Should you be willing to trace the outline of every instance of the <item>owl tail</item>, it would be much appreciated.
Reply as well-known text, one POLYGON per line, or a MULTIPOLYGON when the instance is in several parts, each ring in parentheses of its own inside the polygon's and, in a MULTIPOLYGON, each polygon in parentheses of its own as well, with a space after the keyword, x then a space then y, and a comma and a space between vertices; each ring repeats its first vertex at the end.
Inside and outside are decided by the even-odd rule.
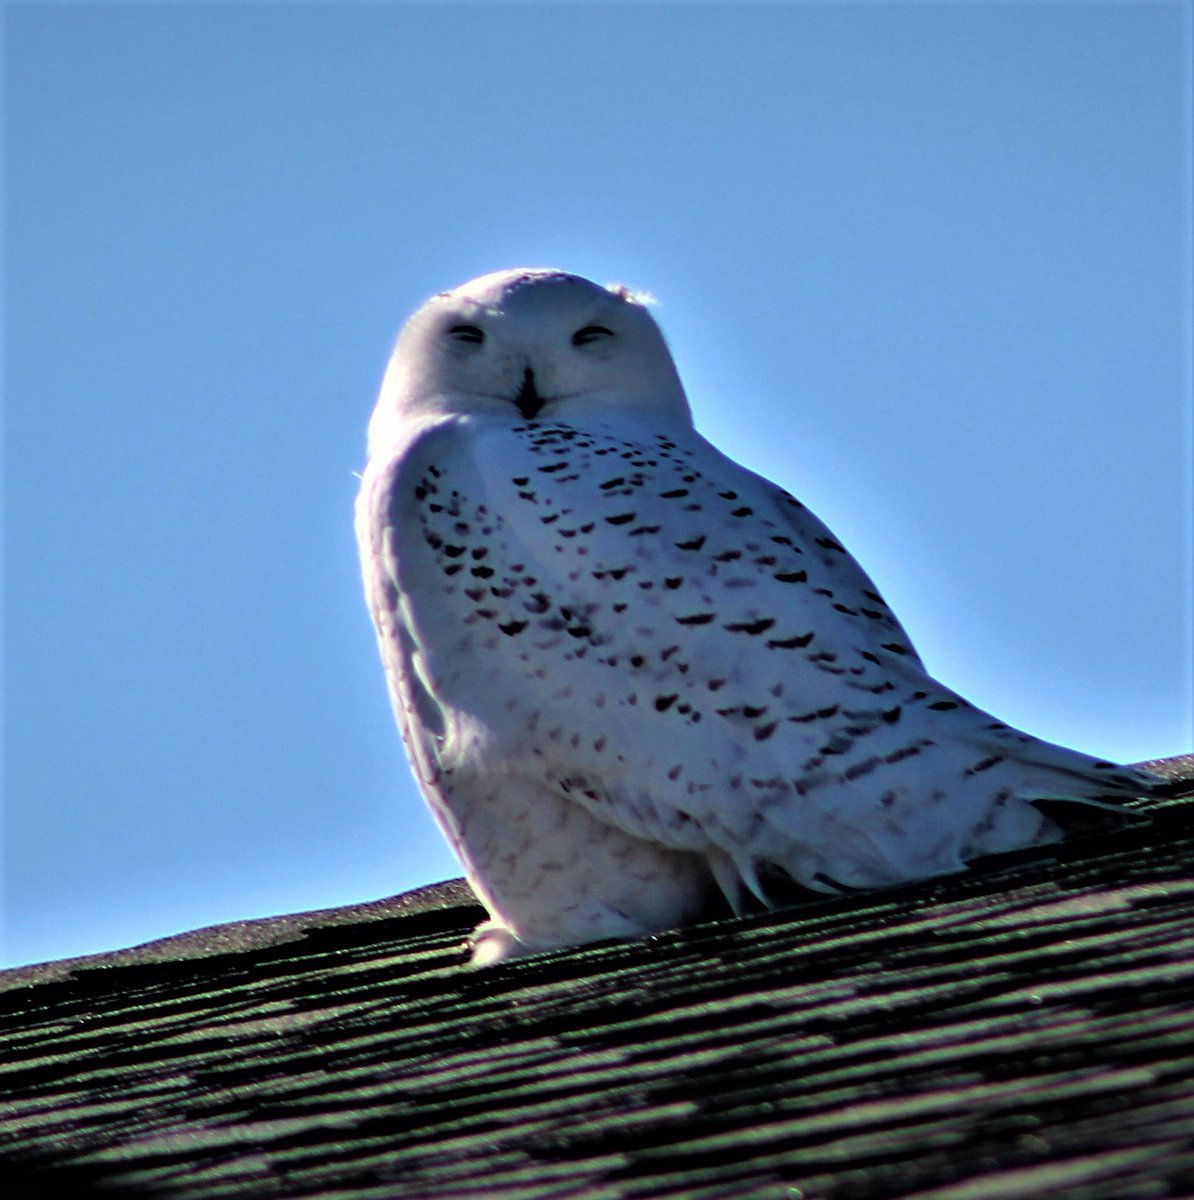
POLYGON ((1100 760, 1077 751, 1040 740, 1011 729, 1001 729, 984 742, 984 748, 1001 761, 990 772, 993 798, 1007 814, 980 831, 965 854, 969 859, 1059 840, 1064 834, 1107 824, 1104 814, 1129 815, 1123 801, 1152 795, 1165 781, 1146 770, 1100 760), (1026 836, 1033 821, 1041 822, 1036 836, 1026 836), (1098 816, 1091 809, 1102 810, 1098 816))
POLYGON ((767 809, 766 817, 773 839, 732 852, 732 868, 741 886, 759 896, 759 867, 775 866, 803 888, 825 892, 894 886, 960 872, 982 857, 1056 843, 1072 825, 1065 811, 1082 808, 1128 814, 1121 801, 1150 794, 1164 782, 1147 772, 1099 760, 1010 731, 995 747, 987 736, 937 746, 931 769, 913 756, 893 765, 878 784, 870 774, 851 779, 845 774, 796 801, 767 809))
POLYGON ((1071 749, 1037 739, 1009 728, 992 731, 984 744, 985 749, 1006 760, 1008 770, 1020 776, 1013 786, 1014 795, 1032 801, 1053 801, 1092 805, 1112 810, 1120 809, 1122 801, 1151 795, 1166 784, 1163 778, 1144 769, 1105 761, 1071 749))

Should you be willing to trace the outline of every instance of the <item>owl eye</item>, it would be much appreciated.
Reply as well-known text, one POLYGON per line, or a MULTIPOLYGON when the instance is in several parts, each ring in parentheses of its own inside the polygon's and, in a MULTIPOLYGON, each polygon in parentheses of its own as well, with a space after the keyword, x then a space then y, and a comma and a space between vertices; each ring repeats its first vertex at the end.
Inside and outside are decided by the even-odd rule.
POLYGON ((454 326, 448 331, 450 337, 459 341, 477 344, 484 343, 484 332, 476 326, 462 324, 454 326))
POLYGON ((577 330, 572 336, 571 341, 574 346, 582 346, 614 335, 608 328, 596 325, 590 325, 577 330))

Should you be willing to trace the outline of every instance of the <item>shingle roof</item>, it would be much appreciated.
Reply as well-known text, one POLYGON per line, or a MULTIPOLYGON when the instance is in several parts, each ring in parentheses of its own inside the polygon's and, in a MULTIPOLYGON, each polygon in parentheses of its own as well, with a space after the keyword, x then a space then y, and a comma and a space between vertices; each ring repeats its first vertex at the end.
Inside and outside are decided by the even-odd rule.
POLYGON ((1047 855, 1016 855, 965 877, 883 893, 815 900, 778 912, 714 921, 633 943, 608 943, 533 957, 477 973, 464 968, 463 940, 481 915, 458 882, 357 908, 220 927, 130 951, 9 972, 0 984, 0 1172, 10 1197, 91 1195, 96 1188, 175 1197, 599 1197, 916 1197, 940 1200, 1158 1197, 1194 1193, 1194 756, 1165 761, 1174 797, 1144 804, 1152 823, 1080 837, 1047 855))

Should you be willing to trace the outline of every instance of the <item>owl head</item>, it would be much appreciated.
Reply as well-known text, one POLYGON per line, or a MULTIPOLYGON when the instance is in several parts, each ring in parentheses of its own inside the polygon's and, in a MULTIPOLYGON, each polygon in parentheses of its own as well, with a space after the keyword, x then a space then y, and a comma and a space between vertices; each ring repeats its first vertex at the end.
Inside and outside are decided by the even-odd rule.
POLYGON ((684 391, 665 341, 642 297, 619 285, 604 286, 558 270, 521 268, 488 274, 433 297, 417 310, 401 331, 385 378, 370 434, 370 446, 403 421, 442 415, 487 415, 517 423, 540 420, 581 420, 637 413, 660 421, 692 423, 684 391))

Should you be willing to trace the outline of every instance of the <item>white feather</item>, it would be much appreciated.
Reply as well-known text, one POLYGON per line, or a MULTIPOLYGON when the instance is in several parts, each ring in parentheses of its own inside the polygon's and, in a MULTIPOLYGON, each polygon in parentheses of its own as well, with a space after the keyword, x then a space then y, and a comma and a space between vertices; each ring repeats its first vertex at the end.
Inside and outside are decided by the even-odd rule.
POLYGON ((887 886, 957 871, 977 856, 1055 840, 1060 832, 1031 802, 1043 797, 1101 802, 1147 790, 1150 777, 1039 741, 1002 725, 932 679, 870 579, 822 523, 785 492, 722 455, 695 431, 679 379, 657 325, 635 295, 550 270, 489 275, 429 301, 400 336, 374 417, 357 518, 367 592, 397 715, 419 784, 493 919, 477 952, 486 961, 524 950, 648 932, 693 918, 718 887, 736 907, 741 886, 766 903, 756 866, 768 863, 815 890, 887 886))

